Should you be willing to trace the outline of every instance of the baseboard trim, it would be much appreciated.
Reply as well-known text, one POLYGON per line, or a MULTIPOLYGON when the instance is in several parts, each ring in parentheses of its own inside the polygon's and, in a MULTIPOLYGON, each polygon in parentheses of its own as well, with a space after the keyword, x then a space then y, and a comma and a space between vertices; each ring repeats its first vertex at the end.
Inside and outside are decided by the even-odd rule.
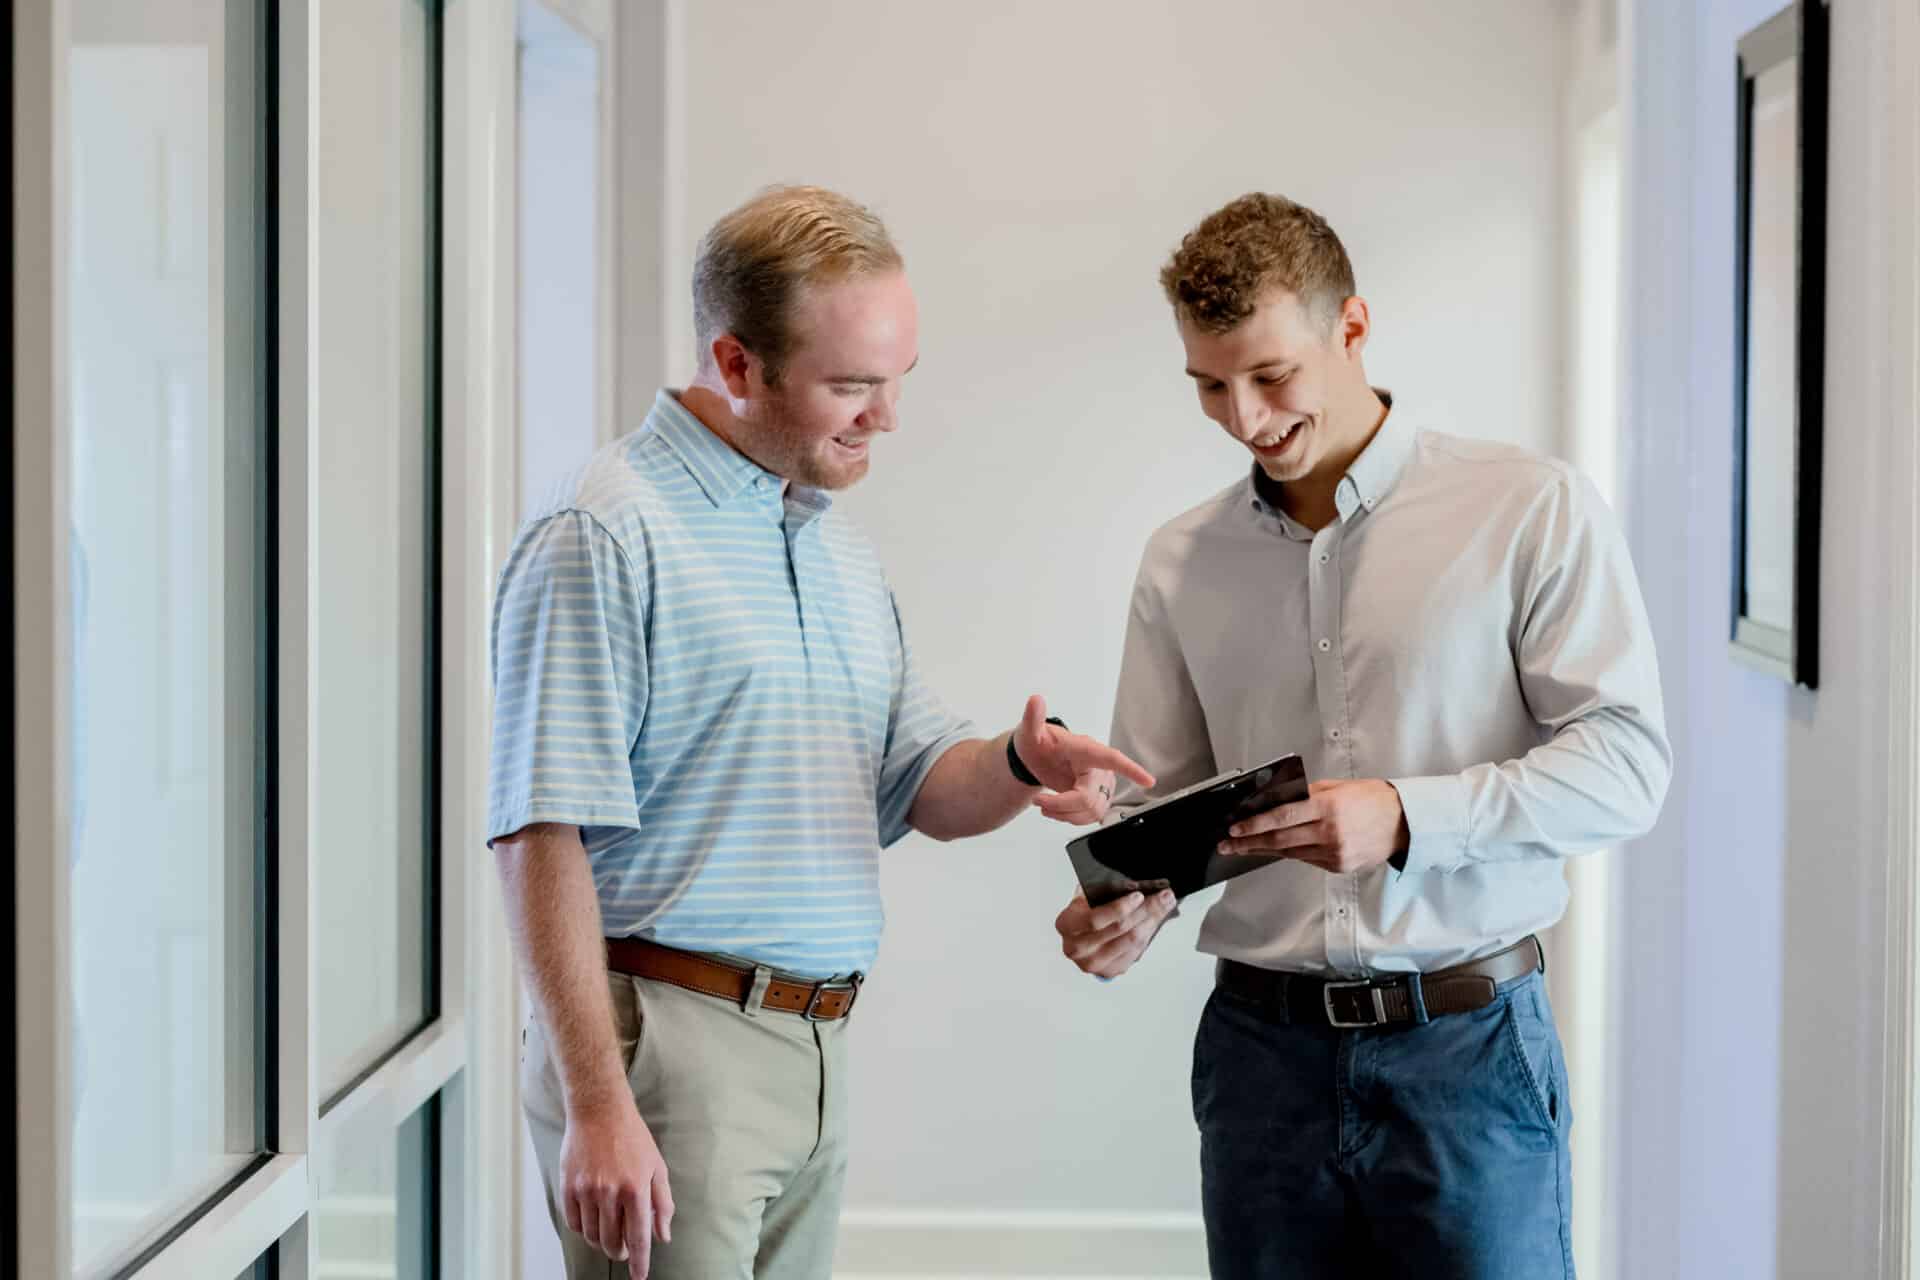
POLYGON ((1154 1277, 1166 1279, 1207 1276, 1204 1231, 1198 1214, 1168 1213, 851 1209, 842 1214, 835 1270, 836 1280, 888 1277, 1026 1277, 1036 1279, 1058 1277, 1154 1277))

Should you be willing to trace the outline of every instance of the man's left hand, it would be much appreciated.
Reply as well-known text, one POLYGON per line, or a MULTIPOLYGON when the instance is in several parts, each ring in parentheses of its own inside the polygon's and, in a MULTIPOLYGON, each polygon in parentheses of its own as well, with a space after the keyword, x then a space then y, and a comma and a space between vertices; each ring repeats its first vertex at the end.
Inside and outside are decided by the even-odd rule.
POLYGON ((1218 849, 1224 854, 1279 852, 1333 873, 1349 873, 1372 868, 1408 846, 1410 835, 1399 794, 1391 784, 1381 779, 1312 782, 1309 799, 1277 807, 1234 825, 1218 849))
POLYGON ((1021 723, 1013 732, 1013 747, 1021 762, 1048 789, 1036 796, 1033 803, 1047 817, 1074 825, 1090 825, 1103 819, 1112 800, 1116 771, 1144 787, 1152 787, 1155 778, 1125 754, 1093 738, 1047 723, 1045 701, 1037 694, 1029 699, 1021 723))

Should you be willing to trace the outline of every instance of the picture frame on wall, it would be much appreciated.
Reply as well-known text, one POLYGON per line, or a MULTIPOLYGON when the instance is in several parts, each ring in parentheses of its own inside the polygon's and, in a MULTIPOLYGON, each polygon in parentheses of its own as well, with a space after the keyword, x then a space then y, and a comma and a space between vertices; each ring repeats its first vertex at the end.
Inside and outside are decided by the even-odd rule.
POLYGON ((1737 45, 1737 92, 1734 457, 1731 646, 1736 659, 1809 689, 1818 688, 1819 573, 1825 281, 1828 47, 1826 7, 1820 0, 1799 0, 1743 36, 1737 45))

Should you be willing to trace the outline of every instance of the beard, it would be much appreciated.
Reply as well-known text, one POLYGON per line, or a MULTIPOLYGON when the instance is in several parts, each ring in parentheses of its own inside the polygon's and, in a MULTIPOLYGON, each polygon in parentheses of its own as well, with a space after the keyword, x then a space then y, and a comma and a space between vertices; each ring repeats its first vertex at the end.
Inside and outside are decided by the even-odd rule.
POLYGON ((797 415, 783 394, 767 404, 765 415, 756 426, 757 445, 754 458, 766 469, 794 483, 826 491, 847 489, 864 477, 870 464, 866 455, 851 460, 840 456, 840 447, 797 415))

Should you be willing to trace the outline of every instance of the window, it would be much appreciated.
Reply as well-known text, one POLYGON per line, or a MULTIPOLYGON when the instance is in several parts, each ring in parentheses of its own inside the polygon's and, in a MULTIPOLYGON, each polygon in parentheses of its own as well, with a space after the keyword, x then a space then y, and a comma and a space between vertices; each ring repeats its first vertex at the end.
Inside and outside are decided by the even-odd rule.
POLYGON ((265 30, 256 7, 209 0, 134 7, 97 0, 74 0, 67 72, 70 194, 68 249, 70 702, 68 844, 72 938, 73 1241, 75 1267, 85 1272, 136 1250, 253 1163, 268 1141, 264 926, 270 760, 267 466, 272 419, 265 337, 271 302, 261 97, 267 81, 265 30))
POLYGON ((319 22, 318 109, 324 120, 317 177, 317 248, 326 269, 317 280, 312 559, 315 601, 312 805, 318 1088, 329 1102, 389 1053, 434 1012, 430 936, 436 801, 434 759, 437 530, 437 11, 417 0, 328 0, 319 22))
POLYGON ((484 785, 488 584, 512 528, 512 396, 492 391, 494 371, 511 367, 511 200, 513 0, 444 7, 440 0, 16 0, 0 37, 12 75, 0 119, 14 200, 0 203, 11 306, 4 309, 8 583, 7 778, 11 1003, 6 1205, 0 1211, 0 1275, 128 1280, 159 1276, 510 1276, 512 1219, 476 1208, 512 1202, 512 963, 483 881, 438 875, 439 846, 480 848, 481 808, 440 796, 478 796, 484 785), (442 387, 454 397, 462 430, 450 441, 440 432, 442 387), (456 333, 443 375, 442 289, 456 333), (452 75, 457 112, 443 121, 443 75, 452 75), (443 467, 472 480, 442 494, 443 467))
POLYGON ((336 1133, 328 1151, 317 1161, 312 1216, 316 1280, 379 1276, 403 1280, 424 1280, 437 1274, 439 1123, 440 1099, 431 1099, 396 1126, 387 1113, 373 1107, 360 1112, 336 1133))

